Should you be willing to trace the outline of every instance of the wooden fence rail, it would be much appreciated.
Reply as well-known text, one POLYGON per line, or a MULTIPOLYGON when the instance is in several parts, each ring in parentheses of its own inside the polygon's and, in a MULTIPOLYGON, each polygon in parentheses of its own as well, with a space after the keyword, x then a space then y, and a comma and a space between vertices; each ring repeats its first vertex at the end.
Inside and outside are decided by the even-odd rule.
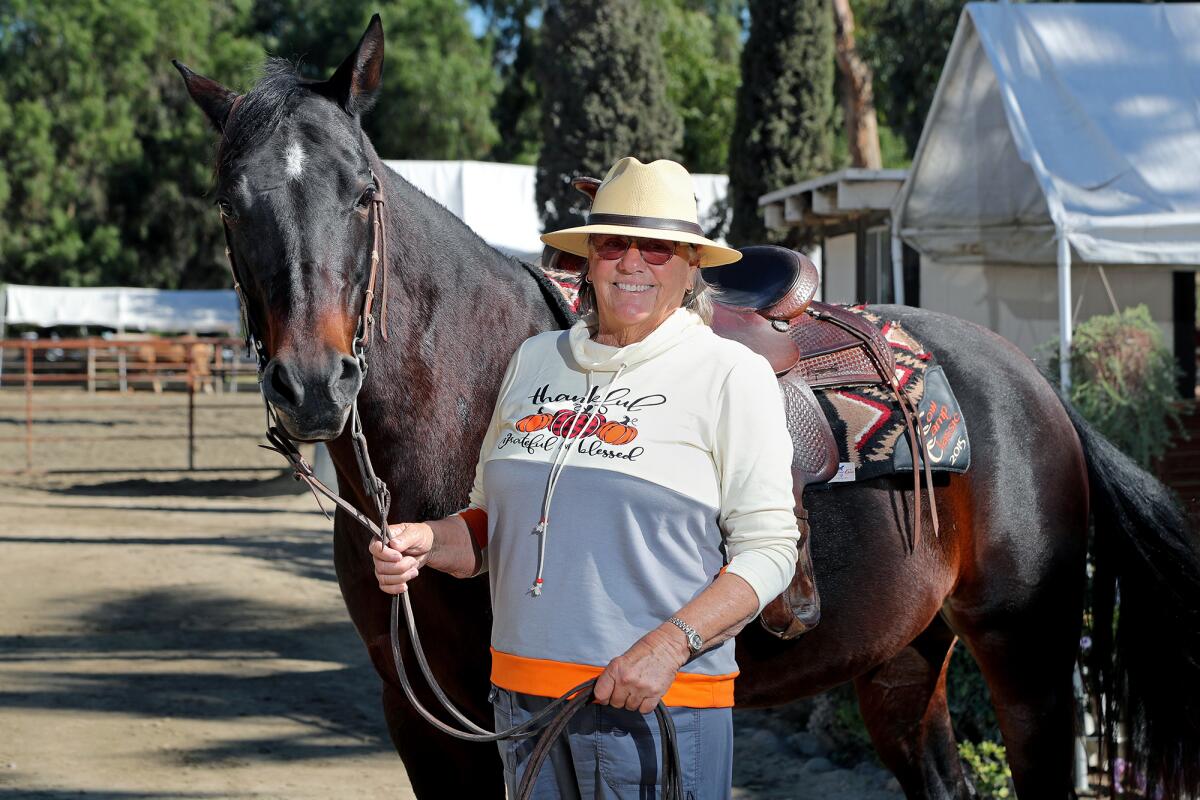
MULTIPOLYGON (((242 339, 185 337, 166 339, 146 338, 113 340, 98 338, 50 340, 0 340, 0 421, 17 422, 23 411, 23 434, 16 436, 0 436, 0 443, 24 442, 24 472, 34 469, 34 445, 38 442, 83 442, 156 440, 178 440, 177 434, 158 434, 34 435, 38 412, 76 411, 92 414, 98 411, 149 412, 179 408, 165 402, 164 392, 186 394, 186 418, 187 470, 196 470, 196 439, 246 438, 247 433, 229 432, 221 428, 222 416, 198 426, 196 394, 214 396, 202 408, 227 415, 234 409, 253 408, 259 403, 255 364, 245 353, 242 339), (42 390, 56 389, 58 395, 74 386, 90 397, 107 390, 116 390, 120 402, 48 402, 42 390), (150 390, 161 399, 153 404, 133 400, 139 390, 150 390), (23 393, 23 404, 2 403, 7 394, 23 393), (229 397, 227 401, 218 400, 217 395, 229 397)), ((239 469, 258 469, 254 467, 228 467, 239 469)))

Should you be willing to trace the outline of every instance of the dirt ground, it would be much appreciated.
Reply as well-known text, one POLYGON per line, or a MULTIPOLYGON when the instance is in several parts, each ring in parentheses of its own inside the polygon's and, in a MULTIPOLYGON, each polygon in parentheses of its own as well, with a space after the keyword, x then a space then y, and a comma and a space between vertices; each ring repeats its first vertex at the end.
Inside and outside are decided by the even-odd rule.
MULTIPOLYGON (((98 397, 94 413, 81 393, 62 394, 76 408, 39 411, 37 433, 49 428, 57 438, 103 435, 87 443, 38 442, 34 459, 44 472, 0 477, 0 798, 329 798, 359 796, 414 797, 388 740, 378 701, 378 680, 346 616, 332 568, 330 525, 290 477, 264 470, 278 457, 254 447, 262 410, 251 399, 212 398, 210 440, 201 439, 197 460, 212 472, 116 471, 133 464, 176 469, 187 448, 178 440, 180 397, 98 397), (220 471, 217 466, 252 467, 253 471, 220 471)), ((867 762, 852 769, 835 768, 811 739, 795 730, 787 711, 736 712, 735 798, 748 799, 892 800, 900 796, 892 778, 867 762)), ((7 391, 0 399, 0 437, 21 432, 22 422, 7 391)), ((0 444, 0 470, 22 467, 25 447, 10 440, 0 444)))

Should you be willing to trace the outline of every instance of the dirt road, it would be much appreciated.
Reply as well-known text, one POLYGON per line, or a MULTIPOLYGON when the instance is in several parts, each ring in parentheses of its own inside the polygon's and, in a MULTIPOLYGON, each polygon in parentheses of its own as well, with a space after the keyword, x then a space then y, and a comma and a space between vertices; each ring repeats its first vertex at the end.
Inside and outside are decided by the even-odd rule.
MULTIPOLYGON (((346 615, 332 569, 330 525, 290 477, 264 478, 263 472, 163 473, 151 479, 107 473, 2 478, 0 496, 0 800, 7 798, 271 798, 414 797, 388 740, 378 701, 378 681, 346 615)), ((892 778, 871 764, 839 769, 787 709, 735 712, 735 798, 741 800, 895 800, 900 797, 892 778)), ((240 442, 222 457, 262 457, 249 443, 240 442)), ((144 449, 127 455, 141 463, 162 453, 144 449)))
POLYGON ((89 486, 0 487, 0 797, 253 798, 413 797, 402 767, 388 743, 377 697, 378 681, 347 618, 332 571, 329 525, 290 479, 263 481, 260 474, 162 483, 111 479, 89 486))

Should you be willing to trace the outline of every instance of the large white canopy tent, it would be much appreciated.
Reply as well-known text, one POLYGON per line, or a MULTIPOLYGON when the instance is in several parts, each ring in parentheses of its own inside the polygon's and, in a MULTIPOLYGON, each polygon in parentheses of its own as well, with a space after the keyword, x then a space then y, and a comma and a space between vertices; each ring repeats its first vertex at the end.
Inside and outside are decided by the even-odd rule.
POLYGON ((1062 382, 1066 386, 1071 329, 1071 256, 1092 264, 1200 266, 1200 4, 970 4, 961 16, 908 179, 893 208, 894 247, 900 239, 941 263, 1057 264, 1062 382))
POLYGON ((232 290, 183 290, 175 291, 128 287, 77 288, 32 286, 10 284, 4 287, 2 324, 27 324, 45 328, 69 325, 109 327, 121 332, 142 331, 237 334, 241 324, 236 296, 232 290))
MULTIPOLYGON (((536 171, 534 166, 471 161, 407 161, 389 160, 384 163, 431 198, 447 208, 494 248, 513 256, 536 263, 544 247, 539 239, 541 224, 535 199, 536 171)), ((717 211, 717 204, 726 196, 728 179, 725 175, 695 174, 693 180, 701 226, 708 227, 717 211)))

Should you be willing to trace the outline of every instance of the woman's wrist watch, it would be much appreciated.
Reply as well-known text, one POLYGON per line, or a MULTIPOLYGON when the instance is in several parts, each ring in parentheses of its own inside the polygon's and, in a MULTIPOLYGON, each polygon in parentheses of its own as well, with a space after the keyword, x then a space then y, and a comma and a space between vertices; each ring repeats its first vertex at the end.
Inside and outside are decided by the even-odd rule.
POLYGON ((691 626, 677 617, 672 617, 667 621, 676 626, 685 634, 691 655, 697 655, 703 648, 704 643, 702 638, 696 630, 691 626))

